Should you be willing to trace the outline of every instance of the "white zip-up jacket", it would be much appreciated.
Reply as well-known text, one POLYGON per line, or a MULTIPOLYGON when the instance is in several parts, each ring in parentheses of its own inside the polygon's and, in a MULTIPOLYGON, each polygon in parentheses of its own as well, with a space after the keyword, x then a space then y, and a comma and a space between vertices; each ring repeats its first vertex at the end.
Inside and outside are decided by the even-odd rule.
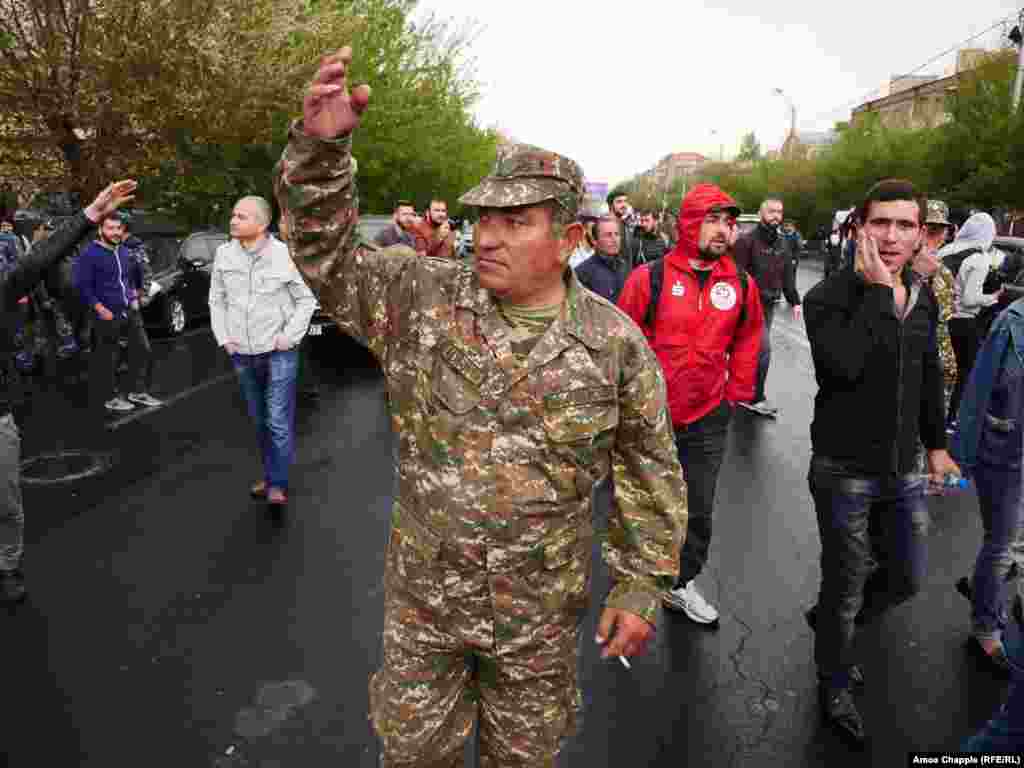
POLYGON ((235 239, 217 248, 213 265, 209 298, 212 329, 219 347, 232 342, 238 345, 239 354, 251 355, 267 353, 275 350, 275 339, 279 334, 288 338, 290 348, 297 346, 303 339, 316 306, 315 298, 296 268, 284 243, 269 235, 263 243, 250 253, 235 239))

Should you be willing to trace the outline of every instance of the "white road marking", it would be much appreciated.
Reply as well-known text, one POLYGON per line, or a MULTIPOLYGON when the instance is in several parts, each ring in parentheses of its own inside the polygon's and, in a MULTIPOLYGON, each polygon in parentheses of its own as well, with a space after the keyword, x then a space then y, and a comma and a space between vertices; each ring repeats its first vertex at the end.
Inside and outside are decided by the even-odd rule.
POLYGON ((218 385, 236 377, 235 371, 231 371, 189 388, 166 399, 159 407, 139 407, 134 411, 120 418, 106 424, 106 430, 114 431, 141 418, 169 407, 178 402, 213 386, 218 385))

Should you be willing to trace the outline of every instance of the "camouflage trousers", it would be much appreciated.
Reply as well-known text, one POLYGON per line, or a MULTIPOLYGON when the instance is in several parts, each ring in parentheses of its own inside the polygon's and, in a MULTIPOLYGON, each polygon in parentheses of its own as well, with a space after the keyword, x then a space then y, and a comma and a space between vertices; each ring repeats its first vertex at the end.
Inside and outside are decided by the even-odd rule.
POLYGON ((493 618, 488 574, 481 571, 469 576, 439 569, 433 575, 399 576, 391 552, 385 576, 386 592, 382 666, 370 680, 370 718, 382 745, 381 765, 387 768, 454 768, 462 765, 464 746, 479 722, 481 768, 553 768, 563 743, 575 731, 582 712, 582 700, 577 684, 579 628, 584 611, 573 608, 545 617, 542 623, 530 623, 527 633, 515 636, 501 620, 493 618), (425 580, 452 588, 448 597, 451 607, 438 610, 439 602, 422 599, 425 580))

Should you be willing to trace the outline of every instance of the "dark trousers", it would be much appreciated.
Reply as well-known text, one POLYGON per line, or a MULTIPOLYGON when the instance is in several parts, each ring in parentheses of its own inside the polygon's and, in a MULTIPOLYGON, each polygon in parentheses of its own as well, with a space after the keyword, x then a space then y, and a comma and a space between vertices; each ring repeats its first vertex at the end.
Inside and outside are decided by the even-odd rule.
POLYGON ((856 616, 860 613, 863 621, 870 621, 918 592, 924 577, 927 559, 926 537, 928 517, 924 499, 924 480, 914 475, 884 475, 866 476, 850 469, 842 462, 819 456, 812 456, 808 480, 816 509, 821 545, 821 585, 819 594, 814 653, 819 675, 823 679, 847 671, 854 662, 852 655, 856 616), (869 520, 879 528, 873 536, 869 532, 869 520), (872 546, 882 548, 873 559, 872 546), (885 565, 872 570, 874 560, 885 565))
POLYGON ((765 386, 771 359, 771 330, 774 317, 777 298, 768 295, 764 300, 763 306, 764 316, 764 323, 758 360, 757 375, 755 391, 753 402, 757 403, 765 400, 765 386))
POLYGON ((950 423, 956 418, 961 397, 969 374, 974 364, 980 344, 977 322, 976 318, 952 318, 947 322, 957 367, 957 380, 951 396, 947 419, 950 423))
POLYGON ((89 375, 93 402, 102 404, 113 397, 116 387, 116 370, 119 348, 119 340, 123 332, 127 335, 128 345, 127 351, 129 370, 127 376, 127 392, 148 392, 152 386, 153 364, 151 347, 140 313, 130 309, 116 313, 112 320, 103 320, 97 316, 93 318, 96 346, 91 355, 89 375))
POLYGON ((680 573, 676 586, 681 587, 698 575, 707 561, 712 531, 712 513, 717 482, 725 450, 726 439, 733 409, 725 400, 718 407, 702 418, 690 424, 675 427, 675 439, 679 459, 687 486, 688 514, 688 524, 680 559, 680 573))

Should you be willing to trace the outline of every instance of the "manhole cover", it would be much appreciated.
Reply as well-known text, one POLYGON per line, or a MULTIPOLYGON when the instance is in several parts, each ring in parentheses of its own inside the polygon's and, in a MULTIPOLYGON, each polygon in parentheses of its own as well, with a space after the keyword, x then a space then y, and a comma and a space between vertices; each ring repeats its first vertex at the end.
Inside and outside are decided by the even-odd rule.
POLYGON ((64 452, 37 455, 21 462, 21 483, 29 485, 46 485, 71 482, 102 473, 110 467, 112 462, 111 455, 85 451, 62 451, 64 452))

